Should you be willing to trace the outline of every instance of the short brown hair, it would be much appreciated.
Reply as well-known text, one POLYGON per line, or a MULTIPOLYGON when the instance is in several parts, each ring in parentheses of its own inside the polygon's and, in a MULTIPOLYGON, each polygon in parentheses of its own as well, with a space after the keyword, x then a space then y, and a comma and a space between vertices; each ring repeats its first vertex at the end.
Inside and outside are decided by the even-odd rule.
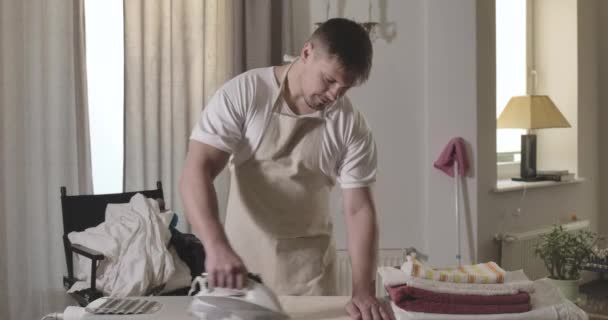
POLYGON ((321 44, 329 55, 338 59, 339 63, 353 76, 357 85, 364 82, 368 79, 371 70, 373 54, 373 50, 370 38, 366 30, 359 24, 351 20, 343 18, 332 18, 321 24, 310 37, 309 41, 321 44))

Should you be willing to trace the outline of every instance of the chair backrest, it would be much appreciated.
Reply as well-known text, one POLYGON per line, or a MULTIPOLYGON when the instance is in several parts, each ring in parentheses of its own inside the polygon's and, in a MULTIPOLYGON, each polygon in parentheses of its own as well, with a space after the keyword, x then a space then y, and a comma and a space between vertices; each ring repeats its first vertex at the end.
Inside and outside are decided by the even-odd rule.
POLYGON ((105 212, 107 204, 112 203, 128 203, 133 195, 140 193, 148 198, 159 199, 164 199, 161 181, 158 181, 156 190, 147 190, 110 194, 88 195, 72 195, 68 196, 65 187, 61 186, 61 200, 64 232, 64 236, 73 231, 82 231, 90 227, 96 226, 105 220, 105 212))

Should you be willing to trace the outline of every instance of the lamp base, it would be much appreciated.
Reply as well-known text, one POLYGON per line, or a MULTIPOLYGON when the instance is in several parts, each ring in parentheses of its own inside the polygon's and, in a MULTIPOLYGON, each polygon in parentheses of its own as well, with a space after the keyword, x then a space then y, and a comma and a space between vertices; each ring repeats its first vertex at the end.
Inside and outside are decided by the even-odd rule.
POLYGON ((520 174, 522 181, 536 181, 537 174, 536 173, 536 135, 532 134, 521 135, 521 153, 520 174))

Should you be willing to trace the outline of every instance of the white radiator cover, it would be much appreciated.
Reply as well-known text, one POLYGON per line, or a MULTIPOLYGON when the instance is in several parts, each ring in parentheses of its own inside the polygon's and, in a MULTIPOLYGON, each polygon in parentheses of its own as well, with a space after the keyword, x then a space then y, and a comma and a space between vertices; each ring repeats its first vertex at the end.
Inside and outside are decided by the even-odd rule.
MULTIPOLYGON (((350 296, 352 289, 352 273, 350 259, 347 250, 337 250, 337 272, 338 276, 337 283, 338 290, 337 294, 343 296, 350 296)), ((405 260, 406 253, 409 253, 408 249, 379 249, 378 266, 395 266, 400 267, 405 260)), ((386 296, 386 292, 378 275, 376 273, 376 296, 381 297, 386 296)))
MULTIPOLYGON (((549 275, 542 260, 534 255, 534 251, 535 245, 541 240, 540 236, 546 234, 550 233, 553 227, 552 226, 520 233, 508 233, 497 238, 500 242, 500 263, 502 268, 508 271, 523 269, 525 274, 531 279, 535 280, 549 275)), ((579 221, 563 224, 564 229, 568 231, 589 230, 590 226, 588 219, 579 221)))

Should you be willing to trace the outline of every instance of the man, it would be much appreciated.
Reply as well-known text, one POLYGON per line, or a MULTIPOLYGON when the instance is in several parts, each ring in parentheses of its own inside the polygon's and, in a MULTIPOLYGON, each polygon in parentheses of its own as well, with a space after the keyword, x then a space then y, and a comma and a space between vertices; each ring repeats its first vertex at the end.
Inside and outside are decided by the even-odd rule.
POLYGON ((372 135, 362 116, 344 95, 350 88, 367 81, 372 65, 372 47, 367 32, 354 21, 339 18, 329 20, 319 27, 304 46, 298 58, 289 65, 251 70, 227 82, 209 101, 193 131, 180 187, 186 213, 195 234, 202 240, 207 256, 205 267, 212 285, 224 287, 243 287, 247 271, 260 274, 264 282, 278 294, 291 295, 332 295, 336 288, 335 252, 329 203, 331 189, 337 179, 343 189, 343 203, 348 233, 348 247, 351 259, 353 288, 352 298, 346 308, 352 318, 360 319, 389 319, 388 313, 376 299, 374 286, 377 245, 376 213, 370 187, 375 180, 376 168, 376 151, 372 135), (218 206, 213 181, 229 161, 231 183, 224 231, 218 216, 218 206))

